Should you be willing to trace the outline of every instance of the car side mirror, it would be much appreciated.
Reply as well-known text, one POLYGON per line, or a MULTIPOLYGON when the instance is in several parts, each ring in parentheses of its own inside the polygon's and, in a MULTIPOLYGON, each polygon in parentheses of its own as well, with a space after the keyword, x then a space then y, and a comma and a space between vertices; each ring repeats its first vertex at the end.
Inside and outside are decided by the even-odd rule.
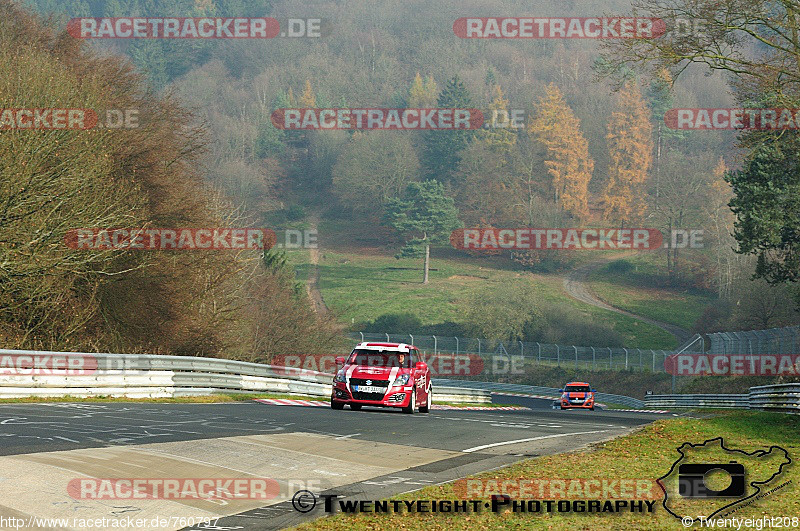
POLYGON ((418 370, 423 371, 427 369, 427 367, 426 363, 422 362, 417 362, 415 366, 416 370, 418 370))
POLYGON ((566 391, 563 389, 559 389, 559 391, 558 389, 559 393, 563 393, 566 391))
POLYGON ((598 391, 595 389, 591 389, 592 394, 593 393, 595 393, 598 391))
POLYGON ((343 366, 345 362, 345 358, 340 356, 335 358, 335 362, 337 366, 343 366))

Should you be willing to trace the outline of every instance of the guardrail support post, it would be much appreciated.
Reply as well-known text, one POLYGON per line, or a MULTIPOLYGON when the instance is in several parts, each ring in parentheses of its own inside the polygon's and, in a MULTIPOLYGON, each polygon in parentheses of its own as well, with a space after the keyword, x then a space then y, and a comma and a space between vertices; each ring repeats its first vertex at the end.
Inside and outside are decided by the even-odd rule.
POLYGON ((457 337, 455 337, 456 347, 456 355, 460 354, 459 353, 459 342, 457 337))
POLYGON ((438 355, 438 341, 436 336, 434 335, 433 334, 434 344, 434 351, 435 355, 438 355))
POLYGON ((412 334, 409 334, 409 335, 411 339, 411 345, 415 344, 414 343, 414 339, 412 334))
POLYGON ((623 349, 625 352, 625 369, 628 370, 628 351, 627 349, 623 347, 623 349))
POLYGON ((575 364, 576 370, 578 367, 578 351, 577 346, 572 345, 575 351, 575 364))
POLYGON ((538 352, 538 363, 541 364, 541 344, 537 342, 538 352))
POLYGON ((389 334, 387 333, 385 334, 387 339, 386 338, 387 343, 390 342, 389 334))
POLYGON ((593 347, 591 347, 592 352, 593 364, 592 366, 593 370, 596 370, 596 355, 595 348, 593 347))
POLYGON ((521 355, 524 359, 524 343, 521 341, 519 341, 521 350, 521 355))
POLYGON ((361 342, 364 342, 364 336, 363 332, 359 332, 361 336, 361 342))
POLYGON ((480 338, 477 339, 478 343, 478 354, 480 357, 481 353, 481 342, 480 338))
POLYGON ((560 348, 558 344, 556 344, 557 352, 557 366, 560 367, 560 348))

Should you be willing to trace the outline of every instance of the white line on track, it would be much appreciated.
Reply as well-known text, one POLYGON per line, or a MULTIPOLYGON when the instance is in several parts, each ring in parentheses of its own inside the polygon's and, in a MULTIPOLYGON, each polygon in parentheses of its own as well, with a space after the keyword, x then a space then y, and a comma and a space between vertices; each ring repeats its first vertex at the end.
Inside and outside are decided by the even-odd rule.
POLYGON ((513 444, 533 441, 554 438, 575 436, 576 435, 600 433, 607 431, 608 430, 596 430, 594 431, 589 431, 572 433, 548 435, 530 438, 488 444, 462 450, 463 453, 470 453, 481 450, 494 447, 513 444))
POLYGON ((356 433, 354 434, 346 435, 342 435, 334 438, 337 440, 341 440, 346 439, 360 435, 362 434, 360 433, 356 433))

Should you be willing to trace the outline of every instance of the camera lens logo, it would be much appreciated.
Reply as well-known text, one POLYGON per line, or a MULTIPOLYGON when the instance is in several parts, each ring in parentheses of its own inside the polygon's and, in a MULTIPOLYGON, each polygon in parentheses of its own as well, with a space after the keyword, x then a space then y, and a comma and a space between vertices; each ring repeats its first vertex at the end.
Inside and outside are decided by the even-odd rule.
POLYGON ((300 490, 293 495, 292 502, 294 509, 301 513, 307 513, 314 509, 317 503, 317 498, 311 491, 305 490, 300 490))
POLYGON ((720 436, 699 443, 685 442, 676 448, 676 458, 668 472, 656 480, 664 494, 662 505, 666 512, 683 523, 684 527, 691 527, 698 518, 712 519, 718 515, 727 513, 748 504, 757 497, 780 494, 789 481, 779 482, 784 469, 793 462, 786 449, 774 445, 747 450, 727 446, 720 436))
POLYGON ((744 496, 746 489, 744 466, 732 460, 729 464, 683 464, 678 467, 678 479, 679 495, 686 498, 710 498, 739 497, 744 496), (720 471, 730 476, 730 484, 722 490, 715 490, 709 487, 707 479, 716 471, 720 471))

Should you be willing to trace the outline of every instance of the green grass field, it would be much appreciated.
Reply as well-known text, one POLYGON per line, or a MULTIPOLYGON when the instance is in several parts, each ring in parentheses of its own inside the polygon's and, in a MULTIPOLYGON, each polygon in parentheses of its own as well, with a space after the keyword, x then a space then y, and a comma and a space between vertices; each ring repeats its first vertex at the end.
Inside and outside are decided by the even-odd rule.
MULTIPOLYGON (((656 327, 619 314, 590 306, 570 298, 564 293, 561 276, 532 274, 523 270, 520 265, 497 258, 486 259, 466 256, 440 258, 438 250, 433 250, 429 285, 422 284, 422 261, 418 259, 396 259, 391 255, 374 252, 367 254, 364 250, 338 251, 323 249, 318 267, 320 276, 319 286, 326 304, 345 323, 365 323, 385 314, 398 313, 413 313, 426 325, 447 322, 464 323, 464 305, 471 295, 489 284, 534 283, 542 302, 568 305, 599 322, 604 322, 623 336, 626 346, 651 349, 666 349, 675 347, 676 342, 670 334, 656 327)), ((311 268, 308 252, 289 252, 289 259, 298 270, 298 279, 308 278, 311 268)))
POLYGON ((658 287, 665 280, 651 256, 636 256, 625 260, 633 267, 628 272, 615 271, 613 265, 609 264, 591 273, 589 278, 591 290, 600 298, 613 306, 627 310, 634 313, 679 326, 690 331, 708 305, 713 304, 716 299, 713 294, 694 290, 677 290, 658 287))
MULTIPOLYGON (((573 478, 599 479, 644 478, 652 481, 666 474, 679 455, 675 449, 686 442, 699 443, 717 437, 723 437, 726 446, 750 452, 780 444, 794 459, 800 443, 800 417, 776 413, 736 412, 701 419, 679 418, 658 421, 631 435, 595 445, 591 449, 528 460, 497 471, 488 472, 475 477, 484 479, 573 478)), ((593 529, 635 530, 646 529, 683 530, 681 522, 666 512, 657 496, 654 513, 589 514, 585 513, 558 514, 495 512, 484 509, 476 514, 411 513, 346 515, 340 513, 300 526, 301 530, 329 530, 338 529, 375 530, 393 529, 418 530, 550 529, 555 530, 593 529)), ((733 516, 740 518, 783 517, 800 517, 800 498, 797 485, 800 481, 798 466, 784 466, 782 474, 762 488, 762 493, 790 480, 789 485, 774 493, 737 510, 733 516)), ((391 498, 395 500, 454 500, 463 499, 451 482, 391 498)), ((748 462, 748 474, 763 473, 762 467, 771 471, 775 463, 759 463, 752 468, 748 462)))

